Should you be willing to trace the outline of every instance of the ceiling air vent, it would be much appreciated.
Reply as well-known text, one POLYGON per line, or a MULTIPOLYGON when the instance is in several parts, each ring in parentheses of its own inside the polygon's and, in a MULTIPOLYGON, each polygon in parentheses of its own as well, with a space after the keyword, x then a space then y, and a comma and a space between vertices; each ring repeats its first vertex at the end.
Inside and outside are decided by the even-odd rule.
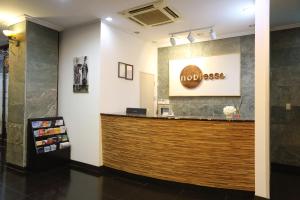
POLYGON ((179 14, 168 6, 166 4, 164 0, 160 0, 150 3, 146 4, 130 9, 120 12, 123 16, 138 24, 142 26, 157 26, 167 24, 174 22, 180 18, 179 14))

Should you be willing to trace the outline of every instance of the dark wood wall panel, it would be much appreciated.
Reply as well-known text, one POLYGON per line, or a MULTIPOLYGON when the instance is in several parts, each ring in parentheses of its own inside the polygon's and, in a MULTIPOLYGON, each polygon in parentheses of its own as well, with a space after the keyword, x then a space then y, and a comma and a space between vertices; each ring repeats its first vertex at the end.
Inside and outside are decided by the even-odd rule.
POLYGON ((254 191, 254 122, 214 121, 188 120, 163 119, 131 117, 107 115, 101 114, 103 149, 103 161, 105 166, 132 173, 145 176, 166 180, 192 184, 212 187, 254 191))

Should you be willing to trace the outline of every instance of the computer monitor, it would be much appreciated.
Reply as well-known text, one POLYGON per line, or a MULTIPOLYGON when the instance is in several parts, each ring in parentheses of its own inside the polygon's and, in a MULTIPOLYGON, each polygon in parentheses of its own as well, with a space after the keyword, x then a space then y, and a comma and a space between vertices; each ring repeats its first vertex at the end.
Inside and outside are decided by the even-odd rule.
POLYGON ((147 111, 147 109, 145 108, 126 108, 126 114, 129 115, 146 115, 147 111))

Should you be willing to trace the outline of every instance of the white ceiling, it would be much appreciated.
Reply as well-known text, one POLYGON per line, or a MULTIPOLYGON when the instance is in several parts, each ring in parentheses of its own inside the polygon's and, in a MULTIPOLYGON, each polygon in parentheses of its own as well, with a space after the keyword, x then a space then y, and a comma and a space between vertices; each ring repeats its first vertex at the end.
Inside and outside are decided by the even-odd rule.
MULTIPOLYGON (((242 10, 254 4, 254 0, 167 0, 167 3, 181 14, 182 20, 175 23, 151 28, 147 28, 141 27, 117 14, 120 11, 147 3, 152 0, 25 0, 0 0, 0 18, 15 17, 25 14, 51 23, 60 26, 65 29, 92 21, 100 18, 104 19, 108 16, 112 17, 113 21, 109 23, 128 32, 132 33, 136 31, 140 32, 139 37, 148 41, 156 41, 160 42, 168 40, 168 33, 175 32, 191 29, 215 25, 215 29, 218 35, 222 37, 230 36, 253 32, 255 29, 248 26, 254 24, 254 12, 242 10)), ((276 26, 300 22, 300 0, 271 0, 271 25, 276 26)))
POLYGON ((181 21, 171 24, 153 28, 143 28, 126 19, 122 18, 117 12, 146 3, 152 2, 149 0, 25 0, 0 0, 0 19, 2 15, 19 16, 25 14, 44 20, 64 28, 68 28, 100 18, 105 19, 108 15, 114 19, 111 24, 133 34, 134 31, 140 31, 139 37, 149 41, 160 41, 167 38, 169 33, 190 29, 214 25, 218 35, 229 35, 244 32, 253 31, 253 28, 249 28, 249 25, 254 24, 254 13, 243 12, 243 9, 253 5, 253 0, 167 0, 168 4, 180 13, 182 17, 181 21))

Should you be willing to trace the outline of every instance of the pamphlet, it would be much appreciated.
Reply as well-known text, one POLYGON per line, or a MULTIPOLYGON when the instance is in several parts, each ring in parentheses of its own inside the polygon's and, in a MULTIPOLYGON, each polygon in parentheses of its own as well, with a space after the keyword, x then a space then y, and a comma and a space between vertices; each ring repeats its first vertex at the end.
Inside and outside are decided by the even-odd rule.
POLYGON ((56 120, 55 125, 56 126, 62 126, 64 122, 62 121, 64 120, 56 120))
POLYGON ((62 149, 64 149, 70 147, 70 142, 63 142, 65 143, 60 143, 60 144, 59 148, 62 149))

